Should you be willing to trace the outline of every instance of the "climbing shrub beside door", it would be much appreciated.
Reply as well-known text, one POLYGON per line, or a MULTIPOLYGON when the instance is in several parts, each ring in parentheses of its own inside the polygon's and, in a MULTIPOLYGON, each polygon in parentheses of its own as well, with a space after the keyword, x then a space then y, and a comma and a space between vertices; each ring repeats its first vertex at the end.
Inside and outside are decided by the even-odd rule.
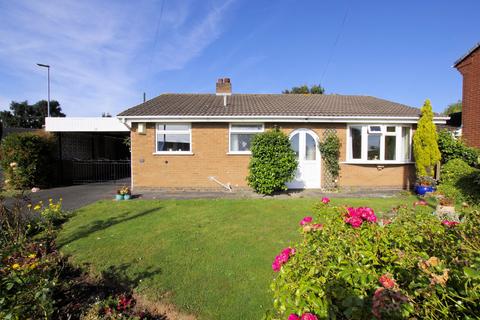
POLYGON ((340 170, 339 160, 341 143, 336 133, 332 132, 328 132, 324 139, 324 141, 319 143, 319 149, 320 151, 327 170, 330 174, 333 180, 335 180, 338 178, 340 170))
POLYGON ((287 188, 285 184, 293 179, 298 165, 294 151, 291 148, 290 142, 287 136, 277 128, 258 134, 252 139, 251 148, 252 155, 249 166, 249 174, 247 178, 248 185, 254 189, 258 193, 269 195, 277 191, 286 190, 287 188))

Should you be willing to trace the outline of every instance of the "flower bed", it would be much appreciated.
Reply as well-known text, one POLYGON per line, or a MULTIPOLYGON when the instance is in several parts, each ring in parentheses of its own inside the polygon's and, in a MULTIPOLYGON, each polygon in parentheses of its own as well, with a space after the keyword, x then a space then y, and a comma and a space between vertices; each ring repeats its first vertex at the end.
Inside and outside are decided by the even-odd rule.
POLYGON ((305 217, 300 223, 304 238, 300 243, 283 251, 275 260, 272 266, 276 276, 271 286, 274 294, 274 311, 266 319, 401 319, 406 318, 433 319, 478 318, 480 302, 480 213, 476 211, 465 212, 461 222, 439 220, 428 206, 416 204, 398 208, 393 219, 378 219, 373 210, 367 207, 353 208, 330 206, 326 200, 317 206, 314 217, 305 217), (321 228, 312 227, 321 223, 321 228))

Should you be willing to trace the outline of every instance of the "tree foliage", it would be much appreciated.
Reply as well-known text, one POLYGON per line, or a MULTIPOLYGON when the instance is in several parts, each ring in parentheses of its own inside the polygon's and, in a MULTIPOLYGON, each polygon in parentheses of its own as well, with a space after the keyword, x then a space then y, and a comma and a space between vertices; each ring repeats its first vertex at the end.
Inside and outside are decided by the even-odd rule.
POLYGON ((447 107, 443 112, 444 114, 449 115, 453 113, 461 112, 462 110, 462 103, 463 102, 459 101, 458 102, 450 104, 447 107))
POLYGON ((290 142, 287 136, 277 128, 258 134, 253 138, 251 147, 252 157, 249 166, 249 174, 247 178, 248 183, 256 192, 269 195, 277 191, 288 189, 285 184, 293 179, 298 165, 294 151, 291 148, 290 142))
POLYGON ((422 114, 418 122, 417 129, 413 137, 413 148, 416 165, 417 176, 433 176, 434 171, 433 168, 436 163, 442 158, 437 143, 437 133, 435 124, 433 122, 433 113, 431 103, 428 98, 421 109, 422 114))
MULTIPOLYGON (((18 102, 12 101, 10 105, 10 110, 0 111, 0 118, 5 127, 37 128, 41 128, 45 123, 45 118, 47 115, 47 100, 41 100, 31 106, 28 101, 18 102)), ((51 117, 63 117, 67 116, 63 113, 58 101, 52 100, 54 101, 50 101, 50 113, 51 117)))
POLYGON ((325 90, 320 84, 317 85, 313 85, 309 88, 307 85, 303 85, 298 87, 292 87, 292 89, 287 89, 281 92, 284 94, 324 94, 325 90))

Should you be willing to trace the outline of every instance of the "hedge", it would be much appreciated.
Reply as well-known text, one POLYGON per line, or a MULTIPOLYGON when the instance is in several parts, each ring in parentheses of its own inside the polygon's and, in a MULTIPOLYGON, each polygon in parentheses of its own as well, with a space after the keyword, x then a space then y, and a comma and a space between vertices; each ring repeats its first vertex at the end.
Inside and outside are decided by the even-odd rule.
POLYGON ((27 132, 23 133, 11 134, 3 139, 0 148, 0 164, 4 172, 5 186, 10 189, 20 189, 29 188, 35 186, 47 186, 51 180, 53 169, 54 152, 55 144, 54 139, 49 134, 43 134, 27 132))

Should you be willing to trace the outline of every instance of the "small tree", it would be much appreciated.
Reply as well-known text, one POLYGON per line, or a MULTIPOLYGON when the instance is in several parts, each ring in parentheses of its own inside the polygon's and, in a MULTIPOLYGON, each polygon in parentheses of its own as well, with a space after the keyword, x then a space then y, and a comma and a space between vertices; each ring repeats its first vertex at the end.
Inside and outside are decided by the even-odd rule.
POLYGON ((418 122, 416 131, 413 137, 413 148, 416 165, 416 172, 418 177, 423 176, 433 176, 433 166, 442 158, 437 143, 437 133, 435 124, 433 122, 433 113, 431 103, 428 98, 421 109, 421 116, 418 122))
POLYGON ((288 189, 285 184, 293 179, 298 165, 294 151, 291 148, 290 142, 287 136, 277 128, 258 134, 253 138, 251 147, 252 157, 249 166, 249 175, 247 178, 248 183, 256 192, 269 195, 276 191, 284 190, 288 189))
POLYGON ((447 107, 443 112, 444 114, 449 115, 453 113, 461 112, 462 110, 462 103, 463 102, 459 101, 458 102, 450 104, 447 107))

